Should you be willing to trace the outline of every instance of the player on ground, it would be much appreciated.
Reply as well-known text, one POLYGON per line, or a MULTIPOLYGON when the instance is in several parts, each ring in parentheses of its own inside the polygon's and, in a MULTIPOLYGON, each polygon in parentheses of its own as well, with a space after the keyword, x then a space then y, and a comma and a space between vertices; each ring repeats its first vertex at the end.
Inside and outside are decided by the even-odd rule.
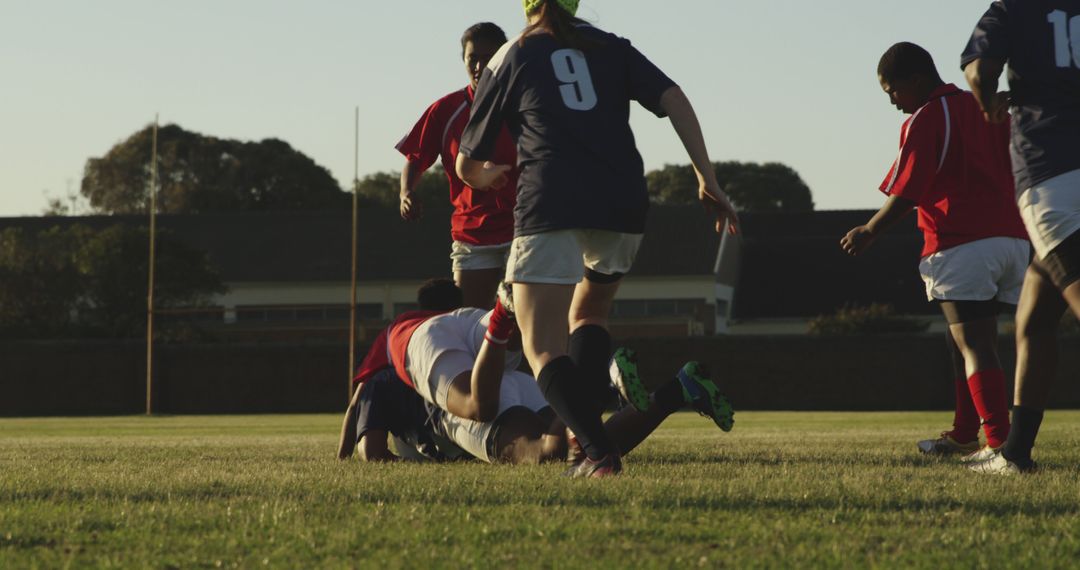
POLYGON ((575 17, 578 0, 524 0, 529 27, 495 54, 482 76, 457 159, 457 173, 474 188, 483 189, 498 181, 510 166, 498 160, 496 146, 505 124, 516 140, 519 154, 518 202, 515 211, 515 232, 505 279, 512 284, 526 355, 548 402, 578 437, 587 456, 571 470, 581 476, 618 474, 622 469, 617 449, 602 426, 600 405, 607 385, 607 368, 612 349, 606 321, 621 278, 631 267, 642 238, 648 202, 642 162, 628 123, 631 101, 636 101, 658 116, 669 116, 691 159, 699 180, 699 200, 715 213, 718 232, 728 221, 735 230, 735 213, 717 183, 693 108, 678 86, 623 38, 604 32, 575 17))
MULTIPOLYGON (((481 460, 523 463, 566 458, 566 431, 541 396, 533 378, 511 369, 521 359, 518 351, 507 362, 505 344, 499 340, 512 334, 513 322, 502 303, 491 313, 469 308, 450 312, 427 311, 403 315, 389 327, 388 342, 374 347, 363 368, 378 368, 359 388, 345 416, 339 458, 350 457, 358 439, 362 458, 370 460, 394 459, 387 445, 387 434, 393 434, 431 459, 459 457, 461 448, 481 460), (492 377, 498 374, 501 383, 492 390, 492 377)), ((663 419, 687 403, 710 417, 725 431, 731 429, 733 412, 715 385, 703 375, 698 363, 687 363, 674 379, 652 394, 652 405, 647 413, 628 408, 613 416, 606 425, 621 452, 628 452, 656 428, 663 419), (727 410, 724 416, 714 415, 718 407, 727 410)), ((444 297, 443 306, 452 302, 453 284, 445 280, 429 282, 421 291, 421 306, 432 306, 432 297, 444 297)), ((620 386, 642 386, 630 357, 612 376, 620 386)))
POLYGON ((1000 452, 971 467, 977 471, 1004 474, 1035 470, 1030 454, 1040 427, 1056 365, 1056 332, 1061 316, 1068 307, 1080 318, 1080 5, 1074 0, 1007 0, 994 2, 980 19, 961 58, 961 66, 988 122, 1004 123, 1011 105, 1012 141, 1010 152, 1020 213, 1037 256, 1026 272, 1017 318, 1017 366, 1012 428, 1008 440, 1000 452), (1010 93, 998 93, 998 80, 1007 62, 1010 93))
MULTIPOLYGON (((339 458, 344 459, 352 455, 357 441, 356 427, 357 423, 357 415, 360 411, 360 390, 379 377, 397 380, 389 357, 388 346, 388 329, 383 329, 376 337, 364 358, 361 362, 353 379, 351 389, 353 396, 345 414, 338 451, 339 458)), ((445 279, 433 279, 424 283, 417 291, 417 303, 420 310, 434 313, 443 313, 461 308, 463 301, 462 291, 451 282, 445 279)), ((411 417, 409 409, 420 414, 415 407, 406 402, 394 412, 407 420, 400 425, 408 426, 413 423, 406 419, 411 417)), ((404 439, 409 439, 407 435, 395 434, 404 439)), ((395 387, 386 390, 396 391, 395 387)), ((381 381, 376 384, 386 384, 381 381)))
POLYGON ((1009 126, 987 124, 973 95, 941 80, 929 52, 914 44, 905 42, 893 45, 880 57, 878 78, 891 103, 910 116, 902 126, 899 155, 879 189, 888 196, 885 204, 867 224, 851 229, 841 241, 842 248, 852 256, 862 253, 886 230, 915 209, 925 239, 919 266, 929 300, 939 304, 948 324, 948 340, 954 363, 956 406, 952 429, 937 438, 918 442, 919 451, 931 454, 964 454, 966 461, 978 461, 1001 447, 1009 434, 1009 421, 1004 372, 997 354, 997 315, 1001 307, 1014 311, 1031 251, 1012 195, 1012 178, 1007 162, 1009 126), (986 437, 986 448, 979 449, 980 417, 986 437))
MULTIPOLYGON (((499 461, 514 463, 528 463, 536 456, 531 453, 522 453, 530 444, 537 445, 539 438, 534 434, 524 434, 525 441, 517 444, 509 439, 507 430, 499 429, 499 422, 472 422, 455 417, 425 401, 397 377, 390 368, 365 381, 352 407, 355 411, 345 417, 362 461, 393 461, 405 458, 439 461, 452 461, 470 457, 453 438, 466 438, 461 444, 474 449, 479 448, 498 450, 475 458, 487 461, 493 456, 499 461), (474 433, 487 433, 483 447, 469 442, 474 433), (389 448, 388 437, 395 437, 399 457, 389 448)), ((699 405, 703 400, 694 400, 690 394, 713 386, 697 363, 687 363, 677 376, 651 395, 652 404, 645 413, 626 405, 607 420, 604 425, 622 455, 626 455, 645 439, 669 416, 688 402, 705 410, 712 408, 699 405)), ((541 426, 554 415, 550 408, 545 408, 536 413, 541 426)), ((570 455, 577 457, 582 453, 575 440, 570 438, 570 455)), ((726 430, 731 428, 731 413, 720 427, 726 430)), ((341 459, 351 457, 351 447, 346 454, 338 454, 341 459)), ((550 457, 561 462, 566 457, 550 457)), ((519 414, 528 415, 524 410, 517 410, 519 414)))
MULTIPOLYGON (((441 159, 447 178, 454 211, 451 218, 452 251, 451 256, 454 279, 463 291, 465 306, 488 308, 492 306, 497 285, 502 279, 513 230, 513 210, 515 202, 516 170, 507 171, 507 182, 494 191, 476 192, 456 176, 454 166, 462 131, 468 119, 475 89, 481 73, 494 53, 506 42, 506 35, 496 24, 484 22, 476 24, 467 29, 461 38, 462 54, 470 80, 469 85, 438 100, 429 107, 412 129, 395 147, 407 158, 401 174, 400 212, 403 219, 414 220, 422 217, 423 205, 414 190, 422 175, 437 159, 441 159)), ((493 159, 503 164, 515 164, 516 152, 508 132, 504 128, 493 145, 493 159)))

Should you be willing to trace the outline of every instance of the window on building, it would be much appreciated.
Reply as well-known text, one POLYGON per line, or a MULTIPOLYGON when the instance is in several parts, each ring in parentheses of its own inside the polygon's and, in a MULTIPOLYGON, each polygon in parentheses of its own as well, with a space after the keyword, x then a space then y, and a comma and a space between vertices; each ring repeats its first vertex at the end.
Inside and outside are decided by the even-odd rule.
MULTIPOLYGON (((293 306, 283 305, 278 306, 270 305, 263 306, 236 306, 236 322, 250 323, 263 322, 342 322, 349 320, 349 307, 345 305, 297 305, 293 306)), ((361 319, 382 319, 382 305, 378 303, 359 303, 357 307, 357 317, 361 319)))
POLYGON ((628 318, 686 316, 693 316, 697 308, 705 303, 701 300, 695 299, 651 299, 647 300, 618 300, 614 302, 612 310, 612 317, 628 318))

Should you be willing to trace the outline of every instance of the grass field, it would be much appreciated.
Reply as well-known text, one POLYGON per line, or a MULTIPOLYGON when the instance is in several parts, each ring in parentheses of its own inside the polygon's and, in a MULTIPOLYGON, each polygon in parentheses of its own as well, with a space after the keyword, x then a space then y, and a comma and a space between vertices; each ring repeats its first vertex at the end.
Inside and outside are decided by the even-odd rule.
POLYGON ((601 567, 910 567, 941 568, 1076 567, 1080 556, 1080 412, 1049 412, 1036 453, 1044 471, 1028 478, 972 477, 951 462, 925 459, 915 453, 914 440, 936 434, 952 417, 946 413, 739 413, 735 430, 725 435, 697 415, 677 414, 627 460, 625 476, 600 482, 558 478, 562 466, 517 467, 482 465, 360 464, 333 460, 339 417, 323 415, 0 420, 0 568, 111 567, 197 568, 204 567, 572 567, 596 562, 601 567))

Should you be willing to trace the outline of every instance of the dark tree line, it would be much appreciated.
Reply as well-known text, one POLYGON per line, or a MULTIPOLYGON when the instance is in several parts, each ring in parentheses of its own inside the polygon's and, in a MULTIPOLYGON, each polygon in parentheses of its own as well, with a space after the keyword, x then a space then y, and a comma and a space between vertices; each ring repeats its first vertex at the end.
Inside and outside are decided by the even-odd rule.
MULTIPOLYGON (((125 338, 145 335, 148 262, 148 229, 118 225, 99 230, 80 225, 33 231, 13 227, 0 232, 0 336, 20 338, 48 338, 85 336, 125 338)), ((159 232, 157 246, 155 305, 159 309, 205 306, 213 296, 226 290, 216 269, 211 266, 206 253, 189 247, 173 238, 168 232, 159 232)))
MULTIPOLYGON (((276 139, 248 142, 206 136, 170 124, 159 130, 159 213, 191 213, 237 211, 302 210, 346 208, 350 198, 326 169, 286 143, 276 139)), ((102 157, 88 159, 80 189, 94 211, 113 214, 144 213, 147 209, 150 169, 151 129, 146 127, 114 146, 102 157)), ((719 162, 713 163, 720 183, 739 209, 747 211, 811 211, 814 206, 810 190, 793 169, 777 162, 763 163, 719 162)), ((658 204, 686 204, 696 202, 697 183, 690 165, 667 165, 646 175, 651 200, 658 204)), ((369 174, 359 181, 359 192, 363 205, 397 208, 400 172, 392 171, 369 174)), ((421 199, 431 204, 446 202, 449 189, 440 164, 423 175, 416 189, 421 199)))
MULTIPOLYGON (((158 166, 159 180, 158 211, 162 213, 202 213, 206 212, 327 209, 343 207, 350 199, 327 170, 285 142, 277 139, 249 142, 205 136, 174 125, 165 125, 158 132, 158 166)), ((80 190, 95 211, 115 214, 146 213, 148 206, 148 191, 151 174, 150 162, 152 131, 148 126, 113 147, 102 157, 89 159, 86 164, 80 190)))

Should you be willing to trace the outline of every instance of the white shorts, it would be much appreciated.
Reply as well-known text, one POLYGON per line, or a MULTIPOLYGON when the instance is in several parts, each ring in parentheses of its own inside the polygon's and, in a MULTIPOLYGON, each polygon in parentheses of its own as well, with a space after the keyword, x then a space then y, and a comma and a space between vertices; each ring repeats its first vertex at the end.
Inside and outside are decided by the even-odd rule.
POLYGON ((441 432, 455 444, 473 456, 487 462, 495 462, 498 458, 494 439, 497 435, 494 430, 504 412, 513 407, 524 407, 536 412, 549 407, 536 382, 530 375, 517 371, 509 371, 504 374, 500 390, 500 399, 498 412, 495 420, 491 422, 480 422, 462 418, 446 411, 439 417, 441 432))
POLYGON ((1018 199, 1019 210, 1037 256, 1041 260, 1066 238, 1080 229, 1080 169, 1062 174, 1038 184, 1022 192, 1018 199))
POLYGON ((955 301, 981 301, 994 300, 1009 304, 1017 304, 1026 270, 1030 260, 1030 246, 1026 240, 1008 237, 993 237, 966 243, 928 255, 921 260, 919 269, 925 284, 928 300, 955 301))
POLYGON ((630 270, 644 235, 598 230, 571 230, 553 231, 517 237, 512 241, 505 280, 510 283, 577 284, 584 278, 586 268, 606 275, 625 274, 630 270))
POLYGON ((464 271, 490 269, 501 269, 505 267, 510 248, 510 242, 493 245, 476 245, 454 240, 452 244, 450 257, 453 271, 464 271))

